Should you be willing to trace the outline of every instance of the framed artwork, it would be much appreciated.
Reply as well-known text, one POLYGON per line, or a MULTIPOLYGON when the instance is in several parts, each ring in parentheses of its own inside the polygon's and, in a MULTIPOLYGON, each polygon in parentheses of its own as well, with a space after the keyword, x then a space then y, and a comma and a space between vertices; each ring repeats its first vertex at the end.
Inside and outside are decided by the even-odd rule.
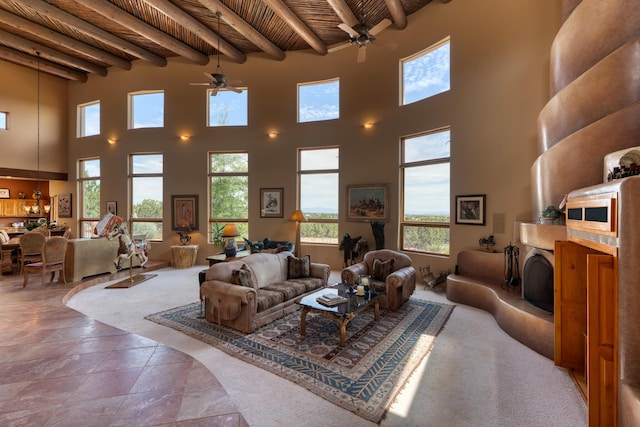
POLYGON ((283 218, 283 188, 260 188, 260 216, 263 218, 273 217, 274 218, 283 218))
POLYGON ((10 190, 7 188, 0 188, 0 199, 6 199, 10 198, 10 190))
POLYGON ((486 195, 464 195, 460 196, 456 196, 456 224, 485 225, 486 202, 486 195))
POLYGON ((366 222, 373 221, 386 221, 388 218, 388 184, 369 184, 365 185, 347 185, 347 214, 346 219, 349 221, 362 221, 366 222))
POLYGON ((117 215, 117 202, 115 201, 107 201, 106 204, 106 209, 107 213, 110 213, 114 215, 117 215))
POLYGON ((172 231, 181 231, 187 229, 194 230, 198 230, 198 195, 172 195, 172 207, 171 211, 172 217, 172 231))
POLYGON ((58 218, 72 218, 72 193, 67 193, 65 194, 58 194, 58 218))

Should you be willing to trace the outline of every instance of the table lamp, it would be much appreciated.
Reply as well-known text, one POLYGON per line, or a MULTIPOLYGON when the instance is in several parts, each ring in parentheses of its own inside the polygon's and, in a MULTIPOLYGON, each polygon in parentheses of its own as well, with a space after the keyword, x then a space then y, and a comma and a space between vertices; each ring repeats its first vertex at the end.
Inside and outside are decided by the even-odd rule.
POLYGON ((235 257, 237 253, 236 243, 234 238, 240 235, 237 228, 235 224, 226 224, 220 236, 227 239, 225 246, 224 252, 227 257, 235 257))
POLYGON ((296 235, 294 253, 295 257, 299 256, 300 238, 300 222, 306 221, 306 218, 301 210, 298 209, 293 212, 288 221, 296 221, 296 235))

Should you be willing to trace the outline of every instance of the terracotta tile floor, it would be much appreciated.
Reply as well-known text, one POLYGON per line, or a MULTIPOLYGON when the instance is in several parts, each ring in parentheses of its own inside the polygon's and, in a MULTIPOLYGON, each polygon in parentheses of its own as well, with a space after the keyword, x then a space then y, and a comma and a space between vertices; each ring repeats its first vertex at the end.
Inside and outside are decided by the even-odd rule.
MULTIPOLYGON (((247 426, 246 422, 216 378, 201 364, 192 357, 151 340, 101 323, 66 307, 62 300, 71 289, 76 290, 129 274, 124 272, 66 285, 57 282, 49 283, 42 290, 39 278, 33 278, 26 288, 22 288, 22 277, 17 274, 0 276, 0 409, 0 425, 5 426, 217 426, 247 426)), ((167 266, 162 263, 148 266, 145 271, 167 266)))

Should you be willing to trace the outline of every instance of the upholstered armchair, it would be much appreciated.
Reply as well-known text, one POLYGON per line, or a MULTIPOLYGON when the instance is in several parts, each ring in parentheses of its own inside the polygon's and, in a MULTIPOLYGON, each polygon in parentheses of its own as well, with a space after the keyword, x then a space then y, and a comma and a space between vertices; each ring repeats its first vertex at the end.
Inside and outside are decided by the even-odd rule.
POLYGON ((402 253, 387 249, 383 249, 367 252, 364 256, 363 261, 344 268, 341 274, 342 282, 353 285, 357 284, 359 275, 370 275, 370 284, 376 292, 383 292, 387 295, 381 299, 381 304, 391 310, 396 310, 409 299, 415 289, 416 279, 416 271, 409 256, 402 253))

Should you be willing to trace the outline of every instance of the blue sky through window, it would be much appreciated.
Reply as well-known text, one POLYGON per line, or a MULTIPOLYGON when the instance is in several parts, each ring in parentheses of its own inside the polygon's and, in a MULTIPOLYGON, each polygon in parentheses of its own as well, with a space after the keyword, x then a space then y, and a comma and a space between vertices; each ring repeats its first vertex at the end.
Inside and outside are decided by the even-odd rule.
POLYGON ((164 92, 160 91, 158 92, 152 92, 131 94, 132 124, 132 128, 147 128, 164 127, 164 92))
POLYGON ((0 112, 0 129, 6 130, 7 128, 7 117, 8 113, 4 112, 0 112))
POLYGON ((450 43, 447 39, 447 41, 433 50, 420 53, 402 61, 403 81, 403 105, 409 104, 435 95, 450 90, 450 43))
POLYGON ((101 134, 100 133, 100 102, 96 102, 88 104, 80 106, 81 112, 81 120, 82 122, 80 132, 81 137, 97 135, 101 134))
POLYGON ((337 119, 339 118, 339 79, 326 80, 328 81, 298 84, 298 123, 337 119))
POLYGON ((211 90, 207 90, 209 106, 209 112, 208 125, 213 127, 218 126, 248 126, 248 89, 242 88, 242 93, 237 93, 227 90, 219 90, 216 96, 210 96, 211 90))

